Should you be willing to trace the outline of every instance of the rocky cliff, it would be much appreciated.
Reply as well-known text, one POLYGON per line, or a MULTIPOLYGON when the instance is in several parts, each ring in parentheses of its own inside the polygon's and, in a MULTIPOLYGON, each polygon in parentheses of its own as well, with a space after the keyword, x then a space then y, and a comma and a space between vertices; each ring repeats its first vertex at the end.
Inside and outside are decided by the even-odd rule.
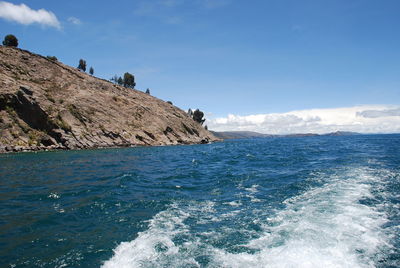
POLYGON ((147 145, 166 145, 204 143, 218 140, 213 135, 192 119, 182 110, 166 102, 139 91, 122 87, 101 79, 93 77, 74 68, 53 60, 20 49, 0 46, 0 152, 13 151, 24 151, 54 149, 71 149, 147 145))

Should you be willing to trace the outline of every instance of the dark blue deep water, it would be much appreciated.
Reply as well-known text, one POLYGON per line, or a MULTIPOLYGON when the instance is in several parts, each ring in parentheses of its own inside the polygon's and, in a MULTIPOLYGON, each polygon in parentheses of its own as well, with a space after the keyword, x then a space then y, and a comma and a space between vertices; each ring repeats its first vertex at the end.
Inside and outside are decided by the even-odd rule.
POLYGON ((400 135, 360 135, 341 137, 318 137, 234 140, 206 145, 31 153, 0 155, 0 267, 237 267, 400 267, 400 135))

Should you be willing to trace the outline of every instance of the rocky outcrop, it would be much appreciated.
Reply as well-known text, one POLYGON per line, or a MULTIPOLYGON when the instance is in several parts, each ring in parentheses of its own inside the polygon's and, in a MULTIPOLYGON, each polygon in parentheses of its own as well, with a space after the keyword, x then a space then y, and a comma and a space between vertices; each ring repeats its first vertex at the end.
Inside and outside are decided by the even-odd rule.
POLYGON ((219 140, 191 118, 182 110, 166 102, 139 91, 125 88, 83 73, 76 69, 38 55, 19 49, 7 47, 0 47, 0 152, 57 149, 72 149, 148 145, 165 145, 205 143, 219 140))

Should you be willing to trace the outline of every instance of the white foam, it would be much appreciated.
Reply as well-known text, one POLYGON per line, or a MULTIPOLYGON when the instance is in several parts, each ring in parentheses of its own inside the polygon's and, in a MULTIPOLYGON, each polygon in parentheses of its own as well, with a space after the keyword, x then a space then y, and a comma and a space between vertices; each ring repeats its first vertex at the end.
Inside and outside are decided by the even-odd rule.
MULTIPOLYGON (((186 227, 182 222, 190 215, 177 209, 175 205, 168 210, 162 212, 156 215, 153 219, 149 221, 149 228, 147 231, 139 233, 137 238, 130 242, 122 242, 114 251, 114 256, 109 260, 104 263, 102 267, 106 268, 115 267, 125 268, 132 267, 144 267, 148 266, 157 267, 159 263, 161 268, 168 260, 168 256, 175 255, 179 252, 179 248, 173 243, 172 238, 179 233, 183 233, 187 232, 186 227)), ((193 263, 193 260, 188 259, 187 263, 193 263)))
POLYGON ((229 202, 228 202, 223 203, 231 206, 236 207, 237 207, 241 206, 241 202, 239 201, 231 201, 229 202))
MULTIPOLYGON (((200 256, 207 256, 207 267, 375 267, 374 258, 385 248, 389 247, 389 235, 382 226, 388 221, 383 209, 362 204, 361 200, 374 197, 373 191, 383 185, 381 179, 373 176, 368 169, 359 168, 324 177, 323 173, 317 175, 316 180, 326 182, 322 186, 311 189, 299 195, 284 201, 285 208, 272 214, 268 214, 258 210, 252 211, 255 223, 262 226, 256 238, 250 239, 239 246, 250 250, 238 253, 230 248, 212 246, 210 241, 221 241, 234 232, 257 233, 253 230, 241 230, 234 223, 240 221, 241 211, 236 208, 242 201, 225 202, 222 207, 217 207, 215 202, 176 203, 150 220, 148 230, 138 234, 134 241, 121 243, 114 251, 114 256, 104 263, 103 267, 196 267, 205 266, 196 259, 200 256), (231 219, 232 224, 215 230, 212 224, 231 219), (197 233, 190 228, 207 225, 212 227, 197 233), (177 237, 185 237, 183 242, 175 243, 177 237), (190 219, 190 225, 185 222, 190 219)), ((242 189, 251 195, 258 193, 258 185, 242 189)))
POLYGON ((54 203, 53 206, 54 210, 58 212, 59 213, 63 213, 66 211, 64 209, 60 207, 60 204, 56 203, 54 203))
POLYGON ((56 193, 50 193, 48 197, 48 198, 55 199, 59 199, 60 197, 61 196, 56 193))
POLYGON ((244 195, 249 198, 251 199, 249 200, 253 203, 262 202, 262 200, 258 198, 255 197, 255 193, 256 194, 259 192, 258 187, 260 186, 255 184, 248 188, 245 188, 243 189, 249 193, 244 195))
POLYGON ((245 188, 245 190, 251 193, 257 193, 258 191, 258 189, 256 189, 260 186, 258 185, 252 185, 251 187, 247 188, 245 188))
POLYGON ((245 246, 259 250, 257 254, 234 254, 219 250, 216 255, 219 265, 225 267, 354 267, 375 267, 373 259, 381 247, 387 246, 388 236, 381 227, 387 220, 386 215, 374 208, 364 205, 359 202, 363 198, 371 197, 371 183, 380 183, 362 170, 358 170, 352 174, 348 174, 353 178, 345 179, 331 177, 331 182, 320 188, 316 188, 301 195, 285 201, 287 208, 277 213, 270 223, 264 225, 264 234, 260 238, 249 241, 245 246))

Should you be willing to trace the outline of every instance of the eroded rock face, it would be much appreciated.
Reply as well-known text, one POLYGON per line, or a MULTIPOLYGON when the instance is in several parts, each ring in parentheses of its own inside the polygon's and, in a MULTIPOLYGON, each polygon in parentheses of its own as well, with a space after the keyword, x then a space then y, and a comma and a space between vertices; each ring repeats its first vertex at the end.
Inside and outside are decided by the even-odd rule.
POLYGON ((219 140, 192 119, 183 111, 172 105, 142 92, 115 85, 107 81, 93 77, 63 64, 29 52, 14 48, 0 47, 0 152, 57 149, 73 149, 107 147, 146 145, 163 145, 205 143, 219 140))

